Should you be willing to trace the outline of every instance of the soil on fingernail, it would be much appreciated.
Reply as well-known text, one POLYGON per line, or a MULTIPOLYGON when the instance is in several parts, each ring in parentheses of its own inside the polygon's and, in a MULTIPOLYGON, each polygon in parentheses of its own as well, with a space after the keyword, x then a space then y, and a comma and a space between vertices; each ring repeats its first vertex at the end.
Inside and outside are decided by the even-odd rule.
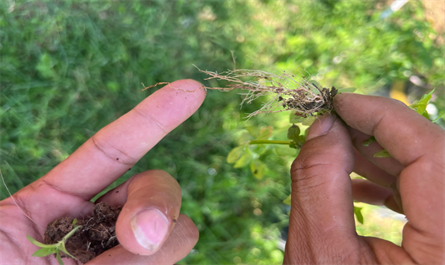
MULTIPOLYGON (((115 228, 117 218, 122 208, 121 206, 113 207, 101 202, 95 205, 92 216, 84 219, 78 219, 76 225, 82 226, 78 231, 67 240, 66 245, 67 251, 82 263, 86 263, 107 250, 119 244, 119 243, 116 237, 115 228)), ((44 244, 54 244, 59 241, 73 229, 73 223, 74 217, 63 217, 55 220, 48 225, 44 237, 44 244)), ((69 258, 69 256, 61 253, 61 257, 69 258)))

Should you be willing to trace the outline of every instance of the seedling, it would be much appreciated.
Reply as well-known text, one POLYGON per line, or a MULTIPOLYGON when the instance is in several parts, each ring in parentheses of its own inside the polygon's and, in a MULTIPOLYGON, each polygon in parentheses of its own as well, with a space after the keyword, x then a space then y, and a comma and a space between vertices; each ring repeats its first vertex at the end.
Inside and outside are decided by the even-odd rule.
POLYGON ((27 235, 28 240, 35 245, 41 248, 34 252, 32 256, 37 257, 41 257, 48 256, 54 254, 55 254, 57 260, 60 265, 64 264, 62 260, 61 259, 61 252, 76 260, 76 258, 69 253, 66 249, 65 244, 68 239, 78 230, 83 226, 76 225, 78 219, 74 219, 72 223, 73 229, 58 242, 59 243, 53 244, 44 244, 39 242, 33 238, 31 236, 27 235))
MULTIPOLYGON (((204 80, 213 79, 230 82, 226 87, 205 87, 205 89, 228 91, 236 89, 247 91, 240 105, 251 103, 261 96, 271 96, 270 100, 262 105, 260 109, 248 115, 248 119, 260 113, 275 113, 285 111, 291 111, 288 121, 292 124, 288 131, 287 136, 288 140, 275 140, 269 139, 272 135, 273 128, 271 126, 260 129, 247 127, 247 134, 242 134, 238 141, 239 145, 231 150, 227 157, 227 163, 233 163, 235 168, 249 166, 252 174, 259 179, 263 177, 267 168, 265 164, 259 159, 267 149, 259 146, 270 145, 286 145, 298 151, 306 140, 306 134, 301 134, 301 128, 295 124, 300 123, 308 125, 319 115, 333 110, 333 98, 340 92, 354 92, 353 88, 342 89, 338 90, 333 86, 329 89, 321 86, 315 81, 309 79, 302 75, 300 77, 284 72, 280 75, 258 70, 235 69, 220 73, 200 69, 194 66, 201 72, 211 76, 204 80)), ((424 96, 410 107, 424 117, 429 118, 426 108, 434 90, 424 96)), ((354 214, 358 222, 363 223, 362 208, 354 206, 354 214)), ((382 150, 373 155, 382 158, 391 156, 386 150, 382 150)), ((366 147, 377 140, 373 136, 362 144, 366 147)), ((163 82, 144 88, 144 90, 160 85, 170 84, 167 82, 163 82)), ((283 202, 290 206, 291 198, 290 194, 283 202)))

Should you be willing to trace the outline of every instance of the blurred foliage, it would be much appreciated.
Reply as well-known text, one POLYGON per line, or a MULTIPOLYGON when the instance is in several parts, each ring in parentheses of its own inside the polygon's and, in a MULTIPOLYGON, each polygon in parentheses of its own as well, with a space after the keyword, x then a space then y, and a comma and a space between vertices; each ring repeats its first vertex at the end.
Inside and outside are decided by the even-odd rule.
MULTIPOLYGON (((322 84, 334 85, 340 88, 357 87, 361 93, 370 93, 399 79, 406 80, 414 73, 427 79, 426 89, 436 88, 436 107, 444 114, 444 94, 445 48, 434 41, 437 35, 425 19, 421 3, 413 1, 387 19, 378 18, 384 6, 381 1, 350 0, 346 1, 206 1, 202 0, 98 1, 9 0, 0 2, 0 66, 1 168, 9 188, 14 192, 45 174, 101 128, 128 111, 151 92, 141 92, 142 85, 185 78, 192 78, 202 81, 204 77, 192 65, 205 69, 220 71, 233 68, 231 50, 236 56, 236 67, 267 70, 306 71, 322 84)), ((166 170, 179 181, 183 191, 182 212, 192 218, 200 230, 200 241, 183 263, 204 264, 244 263, 249 264, 274 264, 282 262, 283 252, 276 247, 280 232, 287 224, 287 208, 282 202, 290 192, 289 165, 297 154, 269 147, 261 151, 262 160, 261 175, 253 176, 248 168, 234 168, 226 162, 227 153, 238 144, 235 140, 251 126, 258 128, 273 126, 276 139, 287 139, 288 114, 257 116, 243 123, 244 114, 258 109, 260 102, 239 109, 240 97, 236 92, 209 91, 203 106, 186 122, 172 132, 111 187, 115 187, 136 173, 155 168, 166 170)), ((2 186, 1 199, 8 196, 2 186)), ((366 225, 367 213, 364 206, 363 213, 366 225)), ((217 85, 210 81, 207 86, 217 85)))

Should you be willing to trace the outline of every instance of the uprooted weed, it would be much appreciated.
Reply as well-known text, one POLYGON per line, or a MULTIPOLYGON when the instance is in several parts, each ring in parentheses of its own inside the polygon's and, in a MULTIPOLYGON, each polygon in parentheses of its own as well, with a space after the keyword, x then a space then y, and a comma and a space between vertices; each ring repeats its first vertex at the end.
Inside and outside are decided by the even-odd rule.
MULTIPOLYGON (((298 78, 294 75, 284 72, 279 75, 259 70, 236 69, 226 71, 221 73, 198 69, 199 71, 210 76, 204 80, 214 79, 227 81, 230 83, 225 87, 204 87, 207 89, 226 91, 230 91, 236 89, 247 91, 244 95, 241 105, 245 103, 249 104, 261 96, 272 95, 272 99, 267 102, 258 110, 248 115, 248 119, 260 113, 273 113, 292 110, 297 115, 305 118, 320 113, 324 113, 333 109, 333 98, 338 92, 336 88, 332 87, 331 89, 319 87, 315 82, 309 80, 305 77, 298 78)), ((168 82, 161 82, 143 89, 145 90, 155 86, 169 84, 168 82)))

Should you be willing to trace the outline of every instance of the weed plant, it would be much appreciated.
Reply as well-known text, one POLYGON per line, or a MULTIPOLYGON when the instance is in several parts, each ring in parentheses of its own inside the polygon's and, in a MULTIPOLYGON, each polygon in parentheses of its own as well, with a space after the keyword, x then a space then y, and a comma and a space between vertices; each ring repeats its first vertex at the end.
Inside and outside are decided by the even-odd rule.
MULTIPOLYGON (((436 44, 441 34, 433 31, 420 2, 410 1, 397 13, 385 20, 378 18, 385 5, 378 1, 349 0, 345 1, 183 1, 140 0, 103 2, 32 0, 18 1, 0 1, 0 86, 1 90, 0 105, 0 166, 8 186, 14 192, 42 176, 71 153, 98 130, 128 111, 150 93, 140 91, 142 83, 148 84, 185 78, 203 80, 206 76, 195 69, 193 63, 203 69, 225 70, 234 69, 230 51, 234 51, 238 69, 284 70, 293 74, 297 66, 307 69, 319 83, 337 87, 358 87, 360 93, 372 93, 379 88, 391 86, 393 79, 407 80, 414 74, 427 78, 426 89, 435 87, 438 97, 433 100, 441 115, 444 111, 443 95, 445 64, 445 46, 436 44)), ((282 202, 290 191, 289 165, 298 152, 284 145, 270 147, 252 145, 253 154, 261 157, 261 164, 254 165, 258 170, 256 174, 251 173, 250 163, 242 159, 235 168, 226 162, 226 156, 234 147, 260 137, 275 141, 287 138, 289 119, 287 112, 256 116, 245 122, 246 116, 262 107, 260 100, 239 109, 241 100, 236 90, 226 93, 212 91, 199 111, 162 141, 110 188, 114 187, 136 173, 155 168, 166 170, 179 181, 183 192, 182 212, 191 217, 200 229, 200 241, 183 263, 194 264, 223 264, 228 263, 277 264, 282 262, 283 252, 277 248, 278 237, 285 236, 288 209, 282 202)), ((203 84, 208 87, 225 87, 225 81, 208 80, 203 84)), ((8 196, 2 186, 1 198, 8 196)))

